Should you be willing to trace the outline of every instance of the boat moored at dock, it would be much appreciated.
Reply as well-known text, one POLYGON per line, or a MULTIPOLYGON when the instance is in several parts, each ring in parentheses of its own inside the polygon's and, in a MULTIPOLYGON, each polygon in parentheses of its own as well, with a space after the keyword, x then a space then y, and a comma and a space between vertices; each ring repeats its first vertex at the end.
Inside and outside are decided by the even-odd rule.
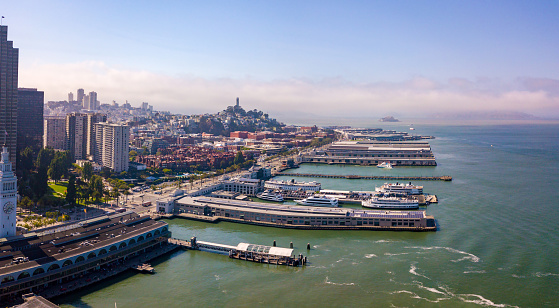
POLYGON ((400 193, 410 195, 419 195, 423 194, 423 186, 420 186, 414 185, 410 182, 406 184, 407 183, 400 183, 396 182, 398 183, 386 183, 380 187, 375 188, 376 192, 389 193, 400 193))
POLYGON ((264 184, 265 189, 284 190, 294 191, 298 190, 305 191, 320 191, 321 187, 321 184, 315 181, 309 182, 298 182, 293 179, 289 181, 277 180, 267 180, 264 184))
POLYGON ((369 199, 362 201, 362 206, 368 208, 378 209, 393 210, 413 210, 419 208, 419 204, 418 200, 414 199, 410 199, 405 197, 389 196, 376 196, 369 199))
POLYGON ((390 162, 385 162, 387 161, 383 162, 382 162, 378 164, 377 165, 378 168, 391 169, 392 169, 393 166, 392 165, 390 162))
POLYGON ((273 190, 265 190, 264 192, 257 194, 257 198, 264 200, 279 202, 283 202, 285 200, 284 199, 282 194, 278 192, 274 192, 273 190))
POLYGON ((330 207, 337 207, 339 206, 337 198, 331 196, 321 195, 316 195, 300 200, 294 200, 297 204, 309 206, 330 207))

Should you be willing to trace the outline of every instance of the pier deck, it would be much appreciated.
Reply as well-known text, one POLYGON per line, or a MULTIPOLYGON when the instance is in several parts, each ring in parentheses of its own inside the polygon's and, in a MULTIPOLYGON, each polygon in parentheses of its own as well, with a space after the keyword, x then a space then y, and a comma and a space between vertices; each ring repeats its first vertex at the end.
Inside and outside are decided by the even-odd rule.
POLYGON ((412 180, 418 180, 441 181, 452 181, 452 176, 372 176, 350 175, 330 175, 322 174, 300 173, 281 173, 276 175, 287 176, 309 177, 326 178, 333 178, 358 179, 381 180, 399 180, 403 181, 412 180))
POLYGON ((300 255, 297 257, 292 256, 293 249, 284 248, 250 244, 246 243, 241 243, 236 246, 227 245, 202 241, 197 241, 194 236, 190 241, 172 238, 168 238, 168 242, 171 244, 194 250, 199 250, 228 255, 230 258, 261 263, 292 266, 305 265, 307 261, 306 257, 300 255))

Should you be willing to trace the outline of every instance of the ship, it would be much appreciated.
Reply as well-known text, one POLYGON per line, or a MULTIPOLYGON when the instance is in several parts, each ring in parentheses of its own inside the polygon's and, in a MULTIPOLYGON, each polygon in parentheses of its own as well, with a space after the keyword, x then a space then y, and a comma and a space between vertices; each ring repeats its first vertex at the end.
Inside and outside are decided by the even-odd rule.
POLYGON ((423 194, 423 186, 419 186, 413 185, 410 181, 408 184, 402 183, 386 183, 380 187, 376 187, 375 189, 377 192, 388 193, 400 193, 408 195, 419 195, 423 194))
POLYGON ((311 206, 328 207, 338 207, 338 199, 333 197, 322 195, 316 195, 300 200, 293 200, 297 203, 303 205, 311 206))
POLYGON ((314 181, 310 182, 298 182, 293 179, 289 181, 275 180, 269 180, 265 182, 264 186, 266 189, 279 190, 286 190, 295 191, 299 190, 306 191, 312 191, 316 192, 321 190, 321 184, 314 181))
POLYGON ((418 201, 416 200, 403 197, 387 196, 376 196, 378 197, 373 197, 369 199, 362 201, 362 206, 368 208, 378 209, 393 210, 407 210, 418 209, 419 207, 418 201))
POLYGON ((260 199, 271 201, 279 202, 283 202, 284 200, 283 196, 282 194, 278 192, 274 192, 273 190, 265 190, 264 192, 257 194, 257 197, 260 199))
POLYGON ((392 164, 389 162, 382 162, 376 165, 378 166, 376 167, 381 168, 392 169, 392 164))

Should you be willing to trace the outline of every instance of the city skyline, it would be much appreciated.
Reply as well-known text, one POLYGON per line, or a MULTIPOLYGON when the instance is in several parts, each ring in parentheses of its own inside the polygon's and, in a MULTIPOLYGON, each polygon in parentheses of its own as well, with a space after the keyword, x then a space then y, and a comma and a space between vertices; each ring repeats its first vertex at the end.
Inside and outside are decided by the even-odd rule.
POLYGON ((53 3, 8 1, 1 13, 10 29, 10 38, 20 50, 19 86, 37 88, 45 91, 45 100, 65 100, 69 92, 80 88, 96 90, 100 103, 129 101, 135 107, 147 101, 158 109, 184 114, 211 112, 230 104, 236 96, 247 109, 257 108, 281 117, 292 112, 320 116, 380 116, 392 114, 410 117, 449 112, 494 111, 524 112, 544 117, 559 117, 559 61, 555 56, 559 50, 559 44, 555 38, 559 22, 554 17, 559 11, 559 4, 550 2, 476 2, 464 3, 442 2, 419 3, 387 2, 337 4, 317 2, 256 5, 249 2, 201 4, 171 2, 165 6, 141 2, 134 5, 101 1, 94 4, 57 1, 53 3))

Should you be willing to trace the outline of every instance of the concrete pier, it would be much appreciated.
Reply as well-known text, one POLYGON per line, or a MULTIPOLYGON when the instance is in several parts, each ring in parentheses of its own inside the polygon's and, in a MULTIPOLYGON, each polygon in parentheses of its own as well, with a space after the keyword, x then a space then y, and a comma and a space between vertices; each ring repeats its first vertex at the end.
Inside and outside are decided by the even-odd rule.
POLYGON ((349 179, 358 179, 381 180, 397 180, 401 181, 416 180, 443 181, 452 181, 452 176, 372 176, 350 175, 328 175, 322 174, 300 173, 283 173, 278 175, 292 176, 305 177, 332 178, 349 179))

